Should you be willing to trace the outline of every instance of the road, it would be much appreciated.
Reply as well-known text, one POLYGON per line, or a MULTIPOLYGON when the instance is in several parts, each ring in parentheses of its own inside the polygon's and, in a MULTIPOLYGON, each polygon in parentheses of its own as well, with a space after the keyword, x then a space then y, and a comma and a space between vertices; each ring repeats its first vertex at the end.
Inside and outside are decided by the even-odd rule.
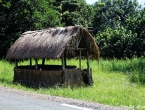
MULTIPOLYGON (((73 110, 84 109, 88 110, 86 109, 88 108, 73 106, 63 103, 55 102, 47 100, 39 99, 37 99, 33 97, 22 96, 18 94, 9 93, 2 91, 0 91, 0 110, 73 110)), ((87 109, 89 110, 91 110, 91 109, 87 109)))
POLYGON ((119 108, 106 105, 94 103, 90 103, 73 99, 69 99, 60 97, 44 95, 33 93, 18 90, 2 87, 0 87, 0 110, 108 110, 106 109, 113 110, 124 110, 123 108, 119 108))

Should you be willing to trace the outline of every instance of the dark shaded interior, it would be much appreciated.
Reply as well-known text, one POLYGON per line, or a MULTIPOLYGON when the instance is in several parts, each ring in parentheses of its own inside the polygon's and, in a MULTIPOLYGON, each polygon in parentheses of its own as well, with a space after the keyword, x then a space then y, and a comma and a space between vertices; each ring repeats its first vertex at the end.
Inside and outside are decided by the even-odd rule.
MULTIPOLYGON (((55 71, 62 70, 62 65, 38 65, 38 70, 41 70, 44 71, 42 70, 46 71, 44 70, 48 71, 47 70, 51 71, 55 71)), ((15 67, 19 69, 32 70, 36 70, 35 67, 35 65, 30 66, 30 65, 26 66, 21 66, 15 67)), ((70 66, 67 66, 64 68, 69 69, 74 69, 77 67, 73 65, 68 65, 70 66)))

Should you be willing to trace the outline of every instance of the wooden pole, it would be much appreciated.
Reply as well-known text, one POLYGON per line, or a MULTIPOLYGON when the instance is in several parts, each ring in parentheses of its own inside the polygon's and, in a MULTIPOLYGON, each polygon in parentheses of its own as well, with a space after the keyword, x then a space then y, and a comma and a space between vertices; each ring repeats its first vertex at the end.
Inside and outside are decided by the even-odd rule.
POLYGON ((67 65, 66 58, 66 54, 64 52, 64 59, 65 69, 67 65))
POLYGON ((15 60, 15 67, 18 67, 18 62, 19 61, 15 60))
POLYGON ((80 53, 79 62, 79 66, 81 70, 81 51, 80 49, 80 53))
POLYGON ((30 58, 30 66, 32 66, 32 58, 30 58))
POLYGON ((38 61, 36 57, 35 62, 35 69, 38 70, 38 61))
POLYGON ((64 51, 62 54, 62 70, 64 70, 66 65, 65 63, 66 63, 64 55, 64 51))
POLYGON ((42 66, 44 66, 45 62, 45 58, 43 58, 42 61, 42 66))
POLYGON ((91 75, 90 72, 90 68, 89 55, 87 50, 87 64, 88 76, 89 82, 89 84, 91 79, 90 78, 91 75))

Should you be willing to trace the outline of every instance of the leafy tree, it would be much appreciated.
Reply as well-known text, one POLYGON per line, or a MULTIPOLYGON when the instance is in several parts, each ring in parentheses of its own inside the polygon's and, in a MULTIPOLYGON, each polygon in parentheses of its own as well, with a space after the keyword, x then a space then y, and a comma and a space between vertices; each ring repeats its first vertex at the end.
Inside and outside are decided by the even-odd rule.
POLYGON ((85 27, 93 27, 94 33, 93 33, 96 37, 97 42, 100 48, 101 52, 104 57, 119 57, 117 58, 126 57, 131 57, 134 55, 141 56, 145 56, 145 9, 141 8, 136 0, 100 0, 94 4, 90 5, 86 4, 85 0, 21 0, 17 1, 7 0, 0 0, 0 30, 0 57, 4 57, 7 51, 10 46, 19 36, 22 32, 30 30, 35 30, 42 29, 50 27, 62 26, 77 25, 81 25, 85 27))
POLYGON ((144 25, 145 21, 144 16, 144 10, 141 10, 141 9, 138 4, 137 0, 99 0, 101 1, 95 3, 93 7, 94 7, 95 12, 94 21, 93 21, 96 37, 98 43, 101 51, 102 52, 102 56, 107 57, 115 57, 119 58, 124 57, 131 57, 135 55, 138 56, 145 56, 145 48, 144 25))
POLYGON ((32 0, 34 1, 26 0, 13 1, 9 0, 2 0, 4 1, 0 1, 0 10, 1 8, 0 15, 0 21, 1 25, 0 26, 0 38, 1 36, 0 43, 0 57, 5 57, 7 51, 10 46, 19 36, 22 32, 29 30, 33 30, 46 28, 51 27, 59 26, 60 24, 60 20, 57 14, 57 11, 53 9, 53 7, 50 3, 54 1, 40 0, 32 0))
POLYGON ((125 23, 126 18, 134 13, 135 13, 136 9, 138 6, 138 4, 136 0, 107 0, 100 0, 100 1, 95 3, 93 7, 94 7, 95 13, 94 19, 93 26, 95 29, 96 34, 98 31, 102 31, 107 27, 113 28, 114 29, 119 28, 122 24, 125 27, 126 24, 125 23))
POLYGON ((61 23, 65 25, 65 26, 74 25, 82 25, 86 27, 92 25, 93 12, 93 8, 90 5, 86 4, 87 3, 83 0, 55 0, 58 1, 54 3, 54 6, 56 6, 56 8, 59 12, 61 16, 61 23))
POLYGON ((135 55, 137 55, 137 47, 134 46, 135 42, 136 43, 137 38, 137 34, 135 33, 133 34, 131 30, 129 31, 124 28, 125 27, 120 27, 119 29, 115 29, 107 28, 102 32, 100 32, 95 36, 97 36, 96 39, 100 48, 101 53, 102 57, 107 57, 111 58, 116 57, 116 58, 129 57, 131 58, 132 57, 135 55))
POLYGON ((136 11, 138 12, 137 13, 127 18, 129 19, 126 19, 126 25, 127 23, 126 28, 132 30, 132 32, 137 34, 137 38, 135 44, 134 44, 137 49, 137 55, 140 56, 145 56, 145 8, 141 10, 136 11))
POLYGON ((59 26, 61 25, 60 20, 58 14, 59 13, 55 10, 53 8, 52 2, 54 1, 50 0, 52 1, 49 0, 49 2, 46 0, 34 0, 36 1, 31 1, 31 5, 34 5, 31 7, 35 7, 33 10, 33 14, 32 18, 34 21, 34 25, 35 29, 40 29, 44 28, 53 27, 59 26))

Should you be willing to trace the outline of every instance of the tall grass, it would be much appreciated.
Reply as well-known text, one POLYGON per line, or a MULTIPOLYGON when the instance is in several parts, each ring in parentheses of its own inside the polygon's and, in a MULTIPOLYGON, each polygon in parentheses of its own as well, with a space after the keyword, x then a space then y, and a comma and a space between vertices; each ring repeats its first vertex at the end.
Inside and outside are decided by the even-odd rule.
MULTIPOLYGON (((14 64, 11 64, 4 60, 0 60, 0 85, 3 85, 11 87, 39 93, 66 97, 73 98, 90 101, 97 102, 105 104, 107 104, 115 106, 125 106, 133 108, 135 107, 141 109, 145 108, 144 103, 145 105, 145 81, 144 83, 145 77, 144 78, 145 72, 145 59, 143 58, 132 58, 134 59, 116 60, 118 59, 109 60, 105 60, 101 59, 100 61, 100 65, 98 65, 98 62, 94 60, 90 60, 90 62, 92 70, 93 79, 94 83, 93 86, 84 87, 76 88, 72 88, 68 87, 62 88, 55 86, 51 88, 40 88, 38 89, 34 88, 30 88, 20 85, 16 85, 12 83, 13 79, 13 70, 14 64)), ((74 65, 79 66, 79 61, 74 59, 70 60, 68 60, 67 63, 69 65, 74 65)), ((45 62, 48 64, 61 64, 61 60, 49 60, 45 62)), ((29 65, 29 61, 24 61, 19 63, 19 65, 29 65)), ((86 68, 86 60, 82 60, 82 68, 86 68)), ((39 60, 39 63, 41 63, 41 60, 39 60)), ((33 63, 34 65, 34 60, 33 63)))
POLYGON ((0 83, 7 84, 12 84, 13 78, 14 73, 13 72, 14 64, 10 64, 10 63, 4 60, 1 60, 0 63, 0 83))
POLYGON ((119 60, 115 59, 111 60, 107 60, 103 61, 104 62, 100 64, 102 65, 100 66, 102 70, 106 71, 115 72, 119 72, 124 74, 128 74, 126 75, 130 76, 130 81, 137 83, 145 84, 145 60, 142 56, 141 58, 137 58, 129 59, 126 58, 125 60, 119 60))

